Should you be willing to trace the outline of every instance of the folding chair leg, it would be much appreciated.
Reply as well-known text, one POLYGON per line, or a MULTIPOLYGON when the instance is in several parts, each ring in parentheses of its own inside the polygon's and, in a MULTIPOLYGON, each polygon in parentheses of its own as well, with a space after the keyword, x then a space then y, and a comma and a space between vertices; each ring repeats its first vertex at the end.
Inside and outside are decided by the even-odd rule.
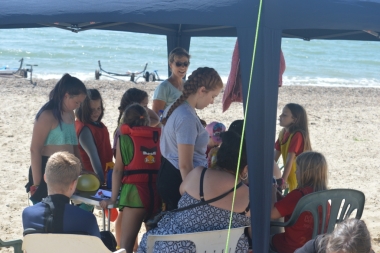
POLYGON ((6 248, 13 247, 14 249, 14 253, 22 253, 22 241, 21 239, 17 240, 7 241, 5 242, 0 239, 0 248, 3 247, 8 247, 6 248))

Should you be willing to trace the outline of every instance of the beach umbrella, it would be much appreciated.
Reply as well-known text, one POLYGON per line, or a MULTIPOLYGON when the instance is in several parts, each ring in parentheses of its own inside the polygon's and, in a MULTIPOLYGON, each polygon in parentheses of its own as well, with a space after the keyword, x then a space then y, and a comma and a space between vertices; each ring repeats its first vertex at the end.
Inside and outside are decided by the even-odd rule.
POLYGON ((176 46, 181 46, 189 50, 192 36, 229 36, 238 37, 243 99, 245 106, 250 83, 250 100, 246 109, 247 114, 246 123, 250 133, 247 137, 247 146, 249 169, 251 214, 254 252, 268 252, 271 191, 271 183, 277 106, 279 65, 280 59, 281 37, 298 38, 306 41, 314 39, 356 40, 379 41, 380 23, 380 0, 290 0, 286 1, 276 0, 147 0, 140 1, 98 0, 33 0, 27 1, 14 0, 2 2, 0 12, 0 28, 56 27, 74 32, 79 32, 94 29, 137 32, 166 35, 168 52, 176 46), (252 67, 255 37, 257 42, 253 69, 252 67), (257 20, 261 22, 256 34, 257 20))

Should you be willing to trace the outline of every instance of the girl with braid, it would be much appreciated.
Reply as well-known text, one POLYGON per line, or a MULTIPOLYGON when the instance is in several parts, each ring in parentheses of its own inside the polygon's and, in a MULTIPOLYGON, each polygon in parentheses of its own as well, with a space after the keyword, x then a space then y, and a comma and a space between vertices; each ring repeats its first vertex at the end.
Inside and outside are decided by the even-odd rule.
POLYGON ((214 102, 215 97, 219 94, 223 86, 223 83, 218 73, 213 68, 203 67, 196 70, 192 73, 184 84, 183 93, 173 104, 164 111, 163 115, 164 117, 161 122, 163 126, 162 130, 160 146, 162 157, 157 182, 158 191, 164 204, 162 209, 167 210, 176 209, 178 202, 181 197, 179 190, 180 185, 187 175, 194 167, 201 166, 207 166, 206 152, 209 136, 196 113, 195 109, 203 109, 214 102))

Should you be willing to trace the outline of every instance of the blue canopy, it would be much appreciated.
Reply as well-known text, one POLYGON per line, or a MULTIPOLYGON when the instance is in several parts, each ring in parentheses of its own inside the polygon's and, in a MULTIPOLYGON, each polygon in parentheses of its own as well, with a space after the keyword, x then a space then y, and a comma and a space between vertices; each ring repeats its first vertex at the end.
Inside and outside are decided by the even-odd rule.
MULTIPOLYGON (((255 253, 268 252, 271 193, 271 185, 278 91, 279 58, 282 37, 299 38, 306 40, 317 39, 358 40, 379 41, 380 23, 380 0, 264 0, 263 4, 252 82, 247 121, 247 128, 251 132, 247 137, 247 151, 249 155, 249 172, 253 243, 253 249, 255 253)), ((13 0, 1 2, 0 28, 57 27, 75 32, 79 32, 91 29, 98 29, 147 33, 167 35, 168 53, 173 47, 180 46, 189 49, 191 36, 238 36, 241 62, 241 69, 244 97, 247 97, 248 87, 259 4, 259 0, 129 0, 122 1, 117 0, 13 0)))

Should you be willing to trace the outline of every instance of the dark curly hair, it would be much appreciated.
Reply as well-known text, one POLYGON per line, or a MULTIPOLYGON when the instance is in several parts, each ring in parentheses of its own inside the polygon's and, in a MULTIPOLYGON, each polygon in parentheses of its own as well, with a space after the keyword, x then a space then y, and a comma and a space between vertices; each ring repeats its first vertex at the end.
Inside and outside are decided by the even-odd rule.
POLYGON ((229 171, 235 174, 241 172, 247 164, 247 160, 246 147, 245 141, 243 138, 243 143, 241 156, 240 163, 239 171, 237 171, 241 138, 241 136, 235 132, 231 131, 228 131, 221 134, 222 143, 217 153, 217 158, 216 165, 219 167, 229 171))

